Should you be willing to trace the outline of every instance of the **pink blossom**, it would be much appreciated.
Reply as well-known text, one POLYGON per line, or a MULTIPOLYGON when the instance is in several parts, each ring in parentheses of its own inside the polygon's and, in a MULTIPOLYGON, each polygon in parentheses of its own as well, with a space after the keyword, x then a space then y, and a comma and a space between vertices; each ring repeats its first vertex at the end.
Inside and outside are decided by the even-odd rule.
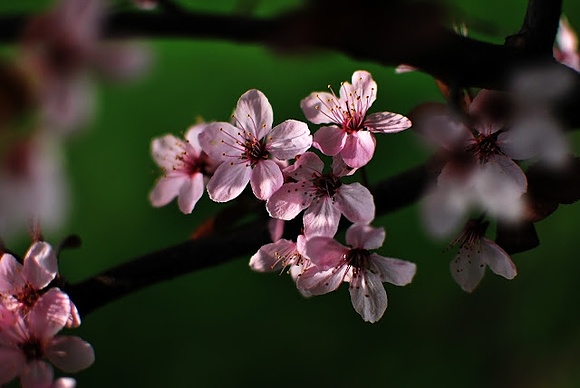
POLYGON ((271 105, 262 92, 252 89, 243 94, 238 101, 233 117, 236 126, 223 122, 209 123, 200 136, 200 142, 204 151, 217 161, 223 162, 216 170, 207 187, 210 198, 217 202, 226 202, 240 195, 249 182, 256 197, 265 201, 283 185, 283 175, 276 159, 285 160, 291 159, 304 152, 311 146, 312 137, 306 124, 295 120, 287 120, 272 128, 273 114, 271 105))
MULTIPOLYGON (((3 296, 5 305, 13 310, 17 310, 23 313, 28 313, 34 306, 42 295, 43 291, 54 279, 58 272, 56 255, 51 245, 43 241, 36 241, 31 245, 24 258, 22 265, 10 253, 4 253, 0 258, 0 295, 3 296)), ((70 315, 67 320, 67 327, 76 327, 80 325, 80 317, 77 308, 71 300, 69 309, 70 315)))
POLYGON ((103 44, 99 41, 106 10, 104 0, 61 0, 56 4, 55 8, 32 19, 26 28, 23 40, 23 62, 38 83, 43 117, 48 127, 62 131, 70 131, 82 125, 92 116, 93 106, 93 86, 89 79, 88 75, 92 70, 114 79, 124 79, 142 74, 149 63, 149 56, 143 46, 114 43, 103 44))
POLYGON ((364 71, 354 71, 352 78, 352 84, 343 81, 338 98, 334 93, 320 92, 314 92, 301 101, 301 107, 308 120, 316 124, 332 123, 336 125, 322 127, 314 134, 313 145, 327 155, 334 156, 339 154, 348 166, 355 168, 361 167, 369 162, 375 151, 375 139, 372 133, 395 133, 406 129, 412 126, 410 120, 403 116, 395 113, 387 112, 374 113, 367 116, 367 111, 376 99, 377 85, 368 72, 364 71))
POLYGON ((374 200, 370 191, 359 183, 343 184, 340 180, 342 169, 340 163, 333 163, 333 167, 337 168, 341 171, 334 170, 330 173, 322 174, 323 163, 317 155, 311 152, 306 152, 291 166, 283 171, 297 182, 285 183, 278 191, 274 193, 266 203, 266 207, 271 217, 286 220, 290 220, 296 217, 303 209, 307 209, 304 215, 304 234, 309 238, 316 235, 332 236, 336 233, 341 213, 353 223, 369 223, 374 218, 375 212, 374 200))
POLYGON ((141 9, 147 10, 151 10, 156 8, 158 4, 156 0, 132 0, 132 3, 137 7, 141 9))
POLYGON ((178 204, 181 211, 186 214, 191 213, 203 193, 206 179, 214 171, 215 167, 207 155, 203 152, 199 143, 198 136, 205 127, 204 123, 189 128, 185 135, 185 140, 179 139, 172 135, 167 135, 153 140, 151 149, 154 160, 163 170, 164 174, 157 182, 150 195, 150 200, 153 206, 158 207, 164 206, 178 196, 178 204))
POLYGON ((45 229, 54 229, 59 227, 63 222, 68 211, 68 189, 61 161, 59 145, 54 138, 46 133, 39 132, 10 144, 6 142, 4 151, 0 158, 0 235, 5 237, 25 228, 28 221, 32 219, 40 221, 45 229))
POLYGON ((478 206, 492 215, 511 221, 519 219, 523 210, 522 195, 527 189, 527 180, 523 170, 511 159, 519 156, 509 145, 513 134, 509 131, 505 131, 503 122, 487 114, 486 103, 495 96, 491 91, 481 91, 476 97, 470 107, 470 114, 474 121, 468 126, 447 115, 434 116, 419 124, 419 131, 425 131, 429 139, 438 142, 448 159, 437 180, 437 184, 429 190, 423 203, 423 214, 428 228, 433 234, 441 236, 446 235, 459 226, 469 210, 474 206, 478 206))
POLYGON ((455 258, 450 265, 451 274, 455 280, 465 292, 472 292, 480 282, 487 266, 495 273, 507 279, 513 279, 517 274, 516 266, 505 251, 493 241, 484 237, 488 222, 484 223, 470 219, 466 225, 461 235, 455 240, 454 245, 459 244, 459 250, 455 258))
POLYGON ((321 236, 313 237, 306 242, 306 254, 310 258, 312 265, 301 274, 297 282, 298 288, 313 295, 320 295, 336 290, 343 281, 351 283, 349 289, 353 306, 365 321, 373 323, 379 320, 383 315, 387 307, 387 294, 381 283, 387 282, 400 286, 410 283, 416 272, 416 265, 410 262, 381 256, 370 251, 381 247, 385 238, 385 232, 383 228, 376 228, 366 225, 358 225, 354 224, 348 229, 346 235, 347 248, 330 237, 321 236))
MULTIPOLYGON (((0 383, 4 384, 19 375, 23 386, 34 387, 50 387, 53 383, 53 368, 42 359, 47 359, 60 369, 70 373, 85 369, 94 362, 94 353, 90 344, 75 336, 55 336, 66 325, 70 312, 71 303, 67 295, 56 288, 52 288, 40 297, 34 305, 28 315, 24 317, 16 314, 12 318, 14 323, 0 332, 0 383)), ((56 382, 54 386, 67 386, 70 380, 56 382)))
POLYGON ((568 19, 565 17, 561 17, 559 24, 559 28, 556 37, 556 44, 554 48, 554 56, 557 61, 577 71, 580 71, 580 56, 578 52, 578 37, 576 33, 569 23, 568 19))

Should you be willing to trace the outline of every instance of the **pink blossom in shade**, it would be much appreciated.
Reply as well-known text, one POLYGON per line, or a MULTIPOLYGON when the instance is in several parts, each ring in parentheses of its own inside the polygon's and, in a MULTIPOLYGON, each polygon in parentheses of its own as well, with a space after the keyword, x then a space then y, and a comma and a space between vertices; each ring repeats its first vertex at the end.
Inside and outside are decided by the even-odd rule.
POLYGON ((377 228, 367 225, 359 225, 355 224, 348 229, 346 235, 347 248, 331 238, 323 236, 314 237, 306 241, 306 254, 310 258, 312 265, 301 274, 297 281, 298 288, 312 295, 320 295, 336 290, 343 281, 351 283, 349 289, 353 306, 365 321, 373 323, 379 320, 383 315, 387 307, 387 295, 382 283, 387 282, 400 286, 410 283, 416 272, 416 265, 410 262, 381 256, 370 251, 381 247, 385 238, 385 232, 383 228, 377 228))
POLYGON ((527 180, 523 170, 511 159, 519 156, 509 145, 514 133, 504 130, 504 123, 500 120, 494 120, 485 112, 486 101, 493 97, 493 92, 483 90, 477 95, 470 107, 469 113, 474 119, 472 126, 459 123, 448 115, 440 115, 419 123, 418 130, 428 134, 428 138, 438 142, 447 159, 437 180, 437 184, 428 190, 423 205, 423 215, 428 228, 434 235, 441 236, 447 235, 460 225, 471 208, 480 207, 491 215, 510 221, 515 221, 520 217, 523 210, 522 194, 527 191, 527 180))
POLYGON ((164 174, 157 182, 150 194, 149 198, 153 206, 158 207, 164 206, 177 197, 180 210, 186 214, 191 213, 204 192, 205 182, 215 169, 215 165, 201 148, 198 138, 201 131, 205 128, 205 124, 199 124, 189 128, 185 135, 185 141, 171 135, 165 135, 152 141, 151 150, 154 160, 162 169, 164 174))
MULTIPOLYGON (((34 307, 44 290, 54 279, 58 272, 56 255, 51 245, 43 241, 36 241, 31 245, 24 258, 22 265, 10 253, 4 253, 0 258, 0 294, 3 298, 4 304, 10 308, 26 314, 34 307)), ((70 300, 69 313, 66 325, 68 327, 78 327, 80 324, 80 317, 77 309, 73 302, 70 300)))
POLYGON ((272 107, 263 93, 256 89, 252 89, 243 94, 238 101, 233 117, 236 126, 223 122, 209 123, 200 136, 201 148, 217 161, 223 162, 216 170, 207 187, 210 198, 217 202, 226 202, 239 196, 249 182, 256 197, 265 201, 282 186, 284 178, 278 161, 292 159, 307 150, 312 145, 312 137, 306 124, 295 120, 287 120, 272 128, 273 118, 272 107))
POLYGON ((456 256, 450 265, 451 274, 455 280, 465 292, 472 292, 480 282, 487 266, 495 273, 507 279, 513 279, 517 274, 517 269, 507 253, 498 245, 484 236, 488 225, 489 224, 474 220, 469 220, 460 236, 455 240, 454 245, 459 245, 459 250, 456 256))
MULTIPOLYGON (((295 182, 286 183, 270 197, 266 204, 267 210, 271 217, 286 220, 290 220, 296 217, 302 210, 306 209, 304 216, 304 234, 309 238, 316 235, 320 235, 332 237, 337 231, 341 213, 350 221, 356 223, 368 223, 374 219, 375 211, 374 199, 370 191, 359 183, 343 184, 340 179, 341 175, 334 171, 326 174, 322 173, 323 163, 317 155, 311 152, 306 152, 297 160, 295 164, 284 170, 285 174, 292 178, 295 182)), ((342 170, 340 163, 334 163, 333 166, 342 170)))
POLYGON ((565 17, 561 17, 559 24, 559 28, 556 37, 556 43, 554 49, 554 56, 557 61, 577 71, 580 71, 580 56, 578 50, 578 37, 574 29, 570 25, 568 19, 565 17))
MULTIPOLYGON (((37 387, 50 387, 53 383, 52 367, 43 360, 46 359, 63 371, 71 373, 79 371, 88 367, 94 362, 94 351, 90 345, 78 337, 70 336, 57 336, 56 334, 65 326, 70 314, 70 301, 67 295, 56 288, 52 288, 41 296, 26 316, 15 315, 13 325, 0 332, 0 383, 4 384, 19 375, 24 386, 37 387)), ((57 381, 54 386, 66 386, 70 381, 57 381)))
POLYGON ((338 98, 334 93, 320 92, 314 92, 301 101, 301 107, 308 120, 316 124, 331 123, 335 125, 321 127, 314 135, 313 145, 325 154, 331 156, 340 155, 347 165, 354 168, 359 168, 368 163, 374 154, 376 142, 373 133, 393 133, 403 131, 411 126, 411 120, 399 114, 388 112, 373 113, 367 116, 367 111, 376 99, 377 85, 368 72, 364 71, 354 71, 352 78, 352 84, 343 81, 338 98))
POLYGON ((113 79, 123 79, 132 78, 143 73, 149 64, 149 55, 143 46, 123 43, 108 43, 104 44, 100 42, 101 32, 106 12, 106 0, 60 0, 52 10, 31 19, 25 29, 22 44, 22 62, 38 85, 42 117, 47 127, 62 132, 69 132, 84 124, 91 118, 93 110, 93 85, 89 78, 90 73, 95 72, 113 79))
POLYGON ((144 10, 151 10, 156 8, 158 4, 156 0, 132 0, 132 3, 137 7, 144 10))
POLYGON ((60 145, 53 136, 43 132, 38 132, 9 144, 4 144, 3 152, 0 156, 0 234, 5 238, 26 229, 29 219, 36 219, 42 222, 44 230, 54 230, 61 226, 68 212, 68 187, 63 168, 60 145))

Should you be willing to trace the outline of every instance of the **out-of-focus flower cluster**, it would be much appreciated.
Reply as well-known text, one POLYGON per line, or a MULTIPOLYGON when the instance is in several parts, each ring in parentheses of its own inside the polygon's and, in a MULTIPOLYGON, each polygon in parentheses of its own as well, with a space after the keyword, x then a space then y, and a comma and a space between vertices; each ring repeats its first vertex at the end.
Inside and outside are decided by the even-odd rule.
POLYGON ((44 241, 38 240, 32 243, 23 260, 19 260, 10 252, 2 252, 0 259, 0 364, 0 385, 18 377, 23 387, 74 387, 75 381, 70 378, 59 378, 55 381, 51 364, 68 373, 73 373, 89 367, 94 361, 94 352, 90 344, 78 337, 58 334, 65 328, 74 328, 79 326, 81 321, 76 307, 66 294, 53 285, 58 275, 57 255, 51 245, 44 241))
POLYGON ((33 15, 26 25, 15 57, 0 59, 1 108, 0 113, 0 235, 5 237, 23 229, 30 219, 40 220, 45 230, 60 226, 65 219, 69 202, 68 187, 64 173, 61 147, 65 139, 88 124, 93 114, 94 89, 93 78, 96 74, 115 81, 133 78, 143 73, 148 63, 148 55, 142 46, 117 42, 102 43, 101 30, 106 14, 106 0, 58 0, 53 7, 40 15, 33 15))
POLYGON ((231 121, 199 124, 187 130, 184 141, 169 134, 152 141, 152 152, 155 160, 165 173, 150 194, 153 206, 163 206, 177 196, 180 210, 189 214, 201 196, 206 182, 209 197, 216 202, 226 202, 240 196, 249 183, 255 197, 266 202, 266 209, 270 216, 278 221, 271 224, 274 243, 263 246, 252 258, 249 266, 258 271, 271 271, 288 267, 301 293, 306 296, 319 295, 335 290, 343 281, 350 283, 351 299, 356 310, 366 321, 375 322, 382 316, 387 306, 387 298, 382 282, 404 285, 410 282, 415 272, 415 265, 405 261, 383 257, 370 251, 380 247, 385 237, 384 229, 370 226, 375 216, 374 199, 369 190, 360 183, 343 183, 342 178, 352 174, 371 160, 376 146, 374 134, 399 132, 410 127, 411 123, 405 116, 388 112, 366 114, 377 96, 377 85, 367 71, 355 71, 350 82, 342 82, 338 96, 333 92, 314 92, 301 101, 301 106, 307 118, 315 124, 325 124, 312 136, 306 123, 295 120, 287 120, 274 126, 272 106, 259 90, 249 90, 240 97, 231 121), (295 242, 282 238, 281 222, 295 219, 303 211, 303 232, 295 242), (347 234, 347 248, 333 239, 338 230, 341 215, 353 223, 347 234), (324 163, 317 154, 308 150, 312 147, 333 158, 331 170, 325 172, 324 163))

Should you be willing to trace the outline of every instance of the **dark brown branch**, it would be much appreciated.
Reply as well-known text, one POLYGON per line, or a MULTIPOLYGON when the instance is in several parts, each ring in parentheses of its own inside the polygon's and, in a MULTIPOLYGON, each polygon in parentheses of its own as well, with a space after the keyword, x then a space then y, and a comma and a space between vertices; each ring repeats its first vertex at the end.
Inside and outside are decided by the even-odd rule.
MULTIPOLYGON (((259 220, 244 225, 227 232, 190 241, 134 259, 77 284, 65 284, 61 286, 74 301, 81 314, 85 315, 109 303, 141 289, 176 277, 222 264, 238 258, 247 259, 263 245, 270 242, 266 222, 259 220)), ((377 185, 373 191, 378 215, 389 213, 415 202, 421 195, 428 179, 426 166, 419 166, 408 171, 391 178, 377 185)))
POLYGON ((517 48, 530 55, 542 58, 551 58, 555 38, 558 29, 562 6, 561 0, 529 0, 523 24, 520 30, 517 34, 506 38, 506 45, 517 48))

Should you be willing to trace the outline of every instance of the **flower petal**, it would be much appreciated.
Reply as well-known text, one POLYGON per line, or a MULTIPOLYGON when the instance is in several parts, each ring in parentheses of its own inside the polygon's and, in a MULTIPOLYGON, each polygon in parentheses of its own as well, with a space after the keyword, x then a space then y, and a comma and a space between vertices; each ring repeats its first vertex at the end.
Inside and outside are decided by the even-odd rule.
POLYGON ((325 294, 336 290, 342 282, 348 269, 348 266, 344 265, 337 268, 333 267, 325 270, 322 270, 316 266, 312 266, 307 269, 298 276, 296 283, 299 290, 307 295, 312 295, 312 296, 325 294))
POLYGON ((151 153, 155 162, 167 173, 172 171, 176 158, 179 155, 185 150, 185 145, 183 141, 169 134, 152 140, 151 147, 151 153))
POLYGON ((249 264, 252 270, 259 272, 267 272, 282 269, 284 258, 287 257, 292 256, 297 253, 296 244, 289 240, 281 239, 273 243, 267 244, 261 247, 256 254, 251 257, 249 264))
POLYGON ((481 241, 482 257, 486 263, 494 273, 508 279, 513 279, 517 274, 517 270, 515 265, 508 254, 498 245, 494 242, 484 237, 483 237, 481 241))
POLYGON ((0 293, 13 294, 17 291, 23 289, 26 283, 23 273, 23 267, 11 254, 5 253, 0 257, 0 293))
POLYGON ((348 248, 342 245, 332 238, 324 236, 317 236, 306 240, 305 247, 305 251, 306 255, 314 265, 316 265, 321 270, 333 267, 337 267, 345 255, 349 252, 348 248))
POLYGON ((281 188, 284 182, 284 178, 279 166, 272 160, 263 160, 255 165, 251 173, 250 183, 254 194, 258 199, 267 200, 272 196, 272 194, 281 188))
POLYGON ((340 153, 340 155, 348 166, 355 168, 359 168, 367 164, 373 157, 376 146, 376 141, 371 132, 362 130, 346 136, 344 147, 340 153))
POLYGON ((272 129, 269 135, 268 148, 269 152, 275 157, 284 160, 295 158, 297 154, 302 154, 312 146, 312 136, 306 124, 302 122, 294 120, 286 120, 272 129))
POLYGON ((39 290, 45 287, 55 278, 58 271, 58 267, 56 255, 51 245, 43 241, 39 241, 32 244, 24 257, 23 272, 26 279, 34 288, 39 290))
POLYGON ((95 357, 93 348, 90 344, 78 337, 74 336, 58 336, 51 341, 46 350, 46 358, 52 363, 60 369, 66 372, 71 373, 77 372, 86 368, 93 364, 95 357))
POLYGON ((179 193, 182 187, 189 179, 185 176, 180 174, 178 175, 174 175, 162 177, 158 180, 152 191, 150 192, 149 199, 153 207, 161 207, 166 205, 174 199, 179 193))
POLYGON ((51 288, 36 301, 29 314, 28 319, 31 334, 39 339, 47 339, 52 337, 62 329, 67 323, 70 313, 70 300, 68 296, 57 288, 51 288))
POLYGON ((195 156, 199 156, 202 151, 202 147, 200 143, 199 138, 200 134, 204 131, 208 125, 208 123, 201 123, 189 127, 185 133, 184 137, 189 145, 195 153, 195 156))
POLYGON ((380 248, 383 244, 386 234, 384 228, 376 228, 369 225, 364 225, 354 224, 346 230, 346 243, 354 248, 360 248, 369 250, 380 248))
POLYGON ((300 104, 306 118, 311 122, 315 124, 332 123, 341 124, 341 119, 335 115, 336 107, 340 103, 334 95, 326 92, 314 92, 302 100, 300 104))
POLYGON ((273 113, 271 105, 265 95, 260 91, 256 89, 250 89, 239 98, 233 117, 234 116, 237 127, 248 132, 257 139, 261 139, 272 129, 273 117, 273 113))
POLYGON ((24 354, 20 349, 14 348, 0 348, 0 384, 4 384, 9 382, 19 375, 24 368, 26 364, 26 358, 24 354))
POLYGON ((450 235, 454 230, 458 229, 467 213, 469 205, 471 202, 471 194, 468 192, 457 187, 445 187, 437 186, 430 189, 424 198, 421 204, 421 215, 426 228, 434 237, 444 237, 450 235))
POLYGON ((53 368, 47 363, 43 361, 39 360, 33 360, 27 364, 20 376, 20 381, 23 388, 49 388, 53 381, 53 368))
POLYGON ((331 156, 338 155, 344 147, 346 141, 347 135, 345 131, 338 127, 334 126, 323 126, 314 134, 313 141, 312 145, 326 155, 331 156))
POLYGON ((356 92, 356 96, 360 98, 360 100, 364 102, 365 111, 360 113, 364 114, 376 100, 377 90, 377 85, 369 72, 362 70, 354 72, 351 78, 352 84, 345 82, 340 90, 340 95, 342 100, 353 99, 350 95, 354 90, 356 92))
POLYGON ((217 161, 223 161, 230 162, 239 158, 243 152, 239 150, 239 146, 236 142, 244 142, 246 137, 241 130, 226 122, 215 122, 206 124, 205 129, 198 135, 198 139, 203 151, 211 158, 217 161))
POLYGON ((373 264, 378 269, 381 279, 381 281, 390 283, 399 286, 403 286, 409 284, 412 280, 416 272, 416 264, 403 260, 384 257, 374 253, 370 257, 373 264))
POLYGON ((369 131, 377 133, 394 133, 402 131, 411 127, 412 125, 411 121, 405 116, 396 113, 388 112, 380 112, 378 113, 374 113, 368 116, 365 120, 364 125, 369 131))
POLYGON ((312 203, 312 204, 306 211, 303 218, 304 226, 304 233, 307 238, 315 236, 326 236, 331 237, 335 235, 337 231, 340 218, 340 211, 330 198, 324 197, 312 203))
POLYGON ((480 245, 476 244, 475 246, 461 246, 455 258, 450 265, 450 269, 452 276, 464 291, 471 292, 475 289, 480 282, 485 272, 485 264, 481 252, 480 245))
POLYGON ((304 209, 312 204, 312 197, 306 192, 302 183, 286 183, 268 199, 266 205, 266 209, 271 217, 284 220, 290 220, 294 218, 304 209))
POLYGON ((378 321, 383 315, 386 310, 388 302, 386 292, 379 276, 365 269, 364 271, 354 276, 351 280, 349 289, 352 304, 355 310, 360 314, 364 321, 373 323, 378 321))
POLYGON ((334 197, 334 201, 336 202, 336 208, 350 221, 354 223, 367 224, 371 222, 375 216, 375 209, 374 198, 368 189, 356 181, 355 183, 345 185, 343 184, 338 190, 334 197))
POLYGON ((214 174, 207 184, 208 193, 211 199, 216 202, 226 202, 239 196, 248 184, 251 175, 252 169, 244 163, 235 164, 226 162, 223 162, 216 170, 214 174))
POLYGON ((298 158, 294 164, 284 169, 284 173, 288 176, 298 181, 310 181, 314 175, 320 175, 323 169, 324 164, 321 160, 315 153, 311 152, 306 152, 298 158))
POLYGON ((203 174, 199 173, 195 173, 188 178, 184 180, 183 184, 180 189, 178 199, 178 204, 181 211, 185 214, 190 214, 201 197, 204 191, 204 178, 203 174))

